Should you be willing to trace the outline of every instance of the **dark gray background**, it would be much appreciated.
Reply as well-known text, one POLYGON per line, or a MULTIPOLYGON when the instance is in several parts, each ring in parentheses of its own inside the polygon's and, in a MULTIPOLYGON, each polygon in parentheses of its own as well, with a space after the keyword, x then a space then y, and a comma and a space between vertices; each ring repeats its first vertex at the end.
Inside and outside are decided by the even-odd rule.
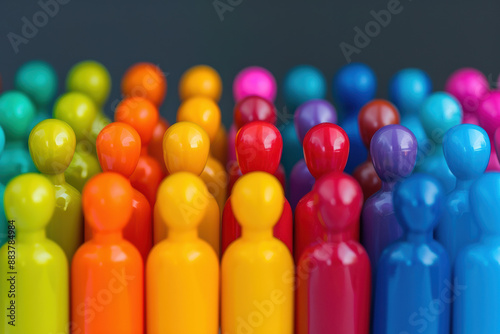
MULTIPOLYGON (((26 45, 21 45, 16 55, 7 37, 8 32, 21 33, 23 15, 30 20, 40 8, 36 1, 12 0, 0 0, 0 72, 5 90, 11 88, 15 71, 23 62, 34 59, 47 60, 55 66, 61 79, 60 90, 66 73, 75 62, 86 59, 96 59, 108 67, 113 79, 113 86, 110 101, 120 98, 119 81, 126 68, 136 61, 148 61, 158 64, 166 72, 169 85, 166 101, 160 112, 172 122, 178 105, 177 86, 180 74, 192 65, 204 63, 215 67, 223 77, 224 89, 221 107, 225 124, 230 122, 233 104, 231 86, 235 74, 244 66, 259 65, 270 69, 280 83, 287 70, 294 65, 305 63, 320 67, 330 83, 335 70, 347 63, 338 45, 342 42, 353 43, 355 26, 362 28, 373 19, 369 11, 386 9, 389 1, 251 0, 219 0, 225 3, 241 3, 225 13, 222 22, 214 7, 213 0, 197 0, 129 1, 69 0, 26 45)), ((482 70, 493 82, 498 77, 500 56, 499 29, 500 1, 476 0, 401 0, 402 12, 392 16, 390 24, 381 31, 359 55, 353 55, 352 60, 364 62, 373 67, 379 78, 378 97, 386 97, 388 79, 397 70, 409 66, 422 68, 432 76, 435 89, 442 89, 447 76, 458 67, 472 66, 482 70)), ((284 105, 280 95, 276 104, 279 109, 284 105)), ((111 115, 112 110, 108 102, 106 113, 111 115)))

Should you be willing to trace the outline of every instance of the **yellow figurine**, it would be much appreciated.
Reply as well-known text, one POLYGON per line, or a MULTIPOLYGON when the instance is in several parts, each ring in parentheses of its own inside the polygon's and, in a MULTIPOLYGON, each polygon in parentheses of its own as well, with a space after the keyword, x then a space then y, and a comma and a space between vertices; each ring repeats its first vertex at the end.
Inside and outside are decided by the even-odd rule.
POLYGON ((63 95, 56 101, 53 114, 54 118, 64 121, 74 130, 77 142, 76 147, 76 151, 70 164, 65 173, 66 181, 74 187, 81 193, 86 182, 93 176, 101 171, 99 163, 95 153, 95 141, 91 136, 91 128, 97 114, 97 110, 93 101, 86 95, 76 92, 71 92, 63 95))
MULTIPOLYGON (((202 173, 206 164, 209 155, 210 143, 207 133, 199 126, 193 123, 187 122, 179 122, 169 127, 164 136, 163 145, 165 163, 169 174, 181 172, 188 172, 198 176, 202 173)), ((208 204, 205 215, 199 227, 199 232, 200 238, 208 242, 219 256, 220 250, 220 219, 219 206, 211 193, 208 197, 208 204)), ((167 227, 159 212, 159 206, 164 205, 157 200, 154 209, 154 238, 155 244, 163 240, 167 235, 167 227)))
POLYGON ((73 157, 75 151, 76 141, 75 133, 67 123, 56 119, 47 119, 37 124, 31 132, 28 142, 31 156, 38 170, 48 178, 54 185, 56 193, 56 205, 54 213, 46 229, 48 238, 54 240, 64 251, 70 263, 74 254, 78 248, 84 241, 83 229, 83 217, 81 205, 81 194, 72 186, 65 181, 64 172, 68 167, 73 157))
POLYGON ((222 293, 221 307, 222 319, 222 333, 227 334, 249 333, 258 334, 293 334, 293 311, 294 267, 292 257, 287 247, 280 241, 273 237, 273 227, 280 217, 283 209, 284 197, 283 190, 278 180, 272 175, 262 172, 252 172, 239 178, 234 186, 231 197, 231 203, 235 217, 242 227, 242 236, 230 245, 225 252, 222 261, 221 285, 222 293))
POLYGON ((5 190, 4 200, 6 215, 9 220, 10 231, 15 227, 15 238, 10 237, 0 250, 0 271, 1 275, 0 294, 0 307, 3 316, 0 325, 0 334, 36 334, 45 333, 64 334, 68 333, 69 317, 69 307, 68 264, 63 250, 54 242, 46 237, 45 228, 49 222, 54 211, 55 204, 55 190, 51 182, 43 176, 38 174, 27 173, 16 177, 10 181, 5 190))
POLYGON ((168 227, 168 237, 153 248, 147 260, 146 276, 147 330, 148 334, 177 334, 181 333, 198 334, 217 334, 219 326, 219 266, 218 257, 210 245, 198 237, 197 228, 204 218, 211 196, 203 182, 199 177, 192 173, 186 172, 178 172, 167 177, 159 187, 157 199, 158 212, 168 227))
MULTIPOLYGON (((221 118, 220 109, 214 101, 206 97, 198 96, 187 99, 182 103, 178 110, 177 117, 178 122, 184 121, 196 123, 203 128, 207 133, 210 139, 211 145, 216 138, 221 124, 221 118)), ((205 169, 201 175, 201 177, 205 182, 210 192, 216 199, 221 212, 225 204, 227 197, 227 187, 228 179, 224 165, 210 154, 205 169)))
POLYGON ((90 134, 94 141, 101 130, 112 121, 103 114, 103 107, 107 99, 108 99, 111 88, 111 77, 108 71, 101 63, 92 60, 88 60, 77 63, 73 66, 68 73, 66 80, 66 87, 68 91, 74 91, 83 93, 90 97, 96 105, 98 111, 92 125, 90 134))

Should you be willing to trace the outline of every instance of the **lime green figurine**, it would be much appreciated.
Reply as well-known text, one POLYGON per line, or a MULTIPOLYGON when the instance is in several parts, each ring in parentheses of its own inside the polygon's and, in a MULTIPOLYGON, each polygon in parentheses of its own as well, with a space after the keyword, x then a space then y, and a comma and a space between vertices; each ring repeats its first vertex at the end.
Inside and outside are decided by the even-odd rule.
POLYGON ((45 227, 49 222, 55 208, 55 189, 48 179, 38 174, 29 173, 15 177, 6 187, 4 202, 7 217, 15 229, 15 238, 9 239, 0 249, 0 272, 2 284, 0 284, 0 308, 3 314, 0 324, 0 333, 7 334, 32 334, 51 333, 58 334, 67 332, 69 322, 68 265, 64 252, 57 244, 46 237, 45 227))
POLYGON ((6 91, 0 95, 0 127, 2 127, 5 133, 6 141, 4 150, 0 158, 0 183, 6 184, 14 177, 20 174, 31 172, 37 172, 29 153, 27 146, 27 137, 29 133, 30 126, 35 116, 36 110, 34 105, 26 95, 18 91, 6 91))
POLYGON ((37 108, 37 112, 33 121, 30 127, 30 131, 37 124, 41 121, 51 117, 51 110, 58 88, 58 78, 55 69, 47 62, 39 60, 35 60, 27 62, 20 67, 16 73, 14 81, 16 89, 24 93, 30 98, 37 108))
MULTIPOLYGON (((3 200, 5 188, 4 184, 0 183, 0 248, 7 240, 7 221, 5 215, 3 200)), ((0 129, 0 158, 5 145, 5 135, 3 130, 1 126, 0 129)))
POLYGON ((91 136, 95 140, 102 129, 112 121, 104 115, 103 108, 109 96, 111 88, 111 77, 108 71, 101 63, 91 60, 86 60, 78 63, 73 66, 68 73, 66 80, 66 87, 68 91, 75 91, 83 93, 89 96, 94 102, 98 108, 98 112, 92 126, 91 136))
POLYGON ((73 129, 76 136, 76 151, 70 164, 64 173, 67 182, 74 187, 81 193, 86 182, 93 176, 101 172, 99 163, 95 153, 95 142, 91 135, 91 128, 97 114, 97 110, 95 104, 88 96, 78 92, 70 92, 61 96, 55 103, 53 116, 57 119, 64 121, 73 129))
POLYGON ((71 262, 74 254, 78 248, 84 242, 83 225, 83 217, 81 205, 81 194, 72 186, 65 181, 64 173, 70 164, 74 155, 76 143, 76 138, 73 129, 65 122, 55 119, 49 119, 41 122, 35 126, 30 135, 29 140, 29 147, 31 156, 38 170, 48 178, 54 185, 56 193, 56 205, 54 213, 47 227, 47 237, 57 243, 64 251, 69 262, 71 262))

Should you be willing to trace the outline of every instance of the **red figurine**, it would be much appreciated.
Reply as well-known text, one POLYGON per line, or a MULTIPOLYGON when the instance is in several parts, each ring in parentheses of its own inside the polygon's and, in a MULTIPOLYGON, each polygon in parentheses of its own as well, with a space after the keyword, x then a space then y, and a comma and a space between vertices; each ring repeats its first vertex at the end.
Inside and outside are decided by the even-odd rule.
POLYGON ((358 223, 363 201, 362 190, 354 178, 344 173, 333 172, 324 176, 317 181, 313 189, 314 196, 317 200, 313 205, 323 226, 323 241, 306 249, 298 261, 297 272, 296 308, 296 334, 329 334, 333 332, 345 334, 368 334, 370 318, 371 276, 369 257, 363 247, 352 238, 351 229, 358 223))
MULTIPOLYGON (((249 123, 241 128, 236 137, 236 152, 238 163, 243 174, 259 171, 275 174, 278 168, 281 157, 283 144, 281 135, 278 129, 273 125, 267 122, 258 121, 249 123)), ((241 228, 234 216, 231 205, 231 197, 229 197, 225 204, 223 213, 222 226, 222 255, 229 244, 241 236, 241 228)), ((293 255, 293 218, 291 208, 289 202, 285 199, 284 207, 282 215, 280 219, 274 228, 274 236, 282 241, 289 249, 293 255)))
MULTIPOLYGON (((400 124, 400 116, 395 106, 387 100, 377 99, 366 104, 360 111, 358 115, 358 121, 361 139, 369 152, 370 148, 370 143, 373 136, 379 129, 387 125, 396 124, 400 124)), ((375 171, 370 155, 368 152, 368 157, 366 161, 360 164, 354 171, 352 175, 359 183, 363 191, 364 199, 366 200, 380 189, 382 184, 380 179, 375 171)))
MULTIPOLYGON (((303 142, 305 162, 313 177, 317 180, 324 175, 331 172, 343 172, 346 165, 349 153, 349 140, 347 135, 343 129, 337 125, 330 123, 323 123, 315 126, 308 131, 303 142)), ((295 261, 298 261, 303 251, 308 247, 322 240, 323 230, 316 213, 314 206, 315 199, 312 190, 300 200, 295 211, 295 230, 294 255, 295 261)), ((354 239, 359 240, 359 224, 353 224, 352 232, 354 239)))
MULTIPOLYGON (((120 174, 128 179, 135 170, 140 157, 141 147, 141 142, 139 134, 128 124, 117 122, 113 122, 105 127, 99 134, 96 141, 97 154, 101 167, 104 172, 114 172, 120 174)), ((145 263, 149 252, 153 246, 152 233, 152 215, 150 203, 143 194, 137 190, 133 189, 132 215, 130 220, 123 230, 123 234, 124 238, 132 243, 140 252, 145 263)), ((90 232, 88 224, 86 224, 86 239, 89 240, 90 232)))
POLYGON ((155 105, 147 99, 140 97, 130 97, 123 100, 117 107, 115 113, 115 121, 127 123, 135 129, 140 137, 142 145, 141 155, 134 172, 130 177, 132 186, 146 196, 152 208, 156 201, 156 194, 159 186, 165 175, 159 162, 148 153, 148 146, 159 121, 159 114, 155 105))

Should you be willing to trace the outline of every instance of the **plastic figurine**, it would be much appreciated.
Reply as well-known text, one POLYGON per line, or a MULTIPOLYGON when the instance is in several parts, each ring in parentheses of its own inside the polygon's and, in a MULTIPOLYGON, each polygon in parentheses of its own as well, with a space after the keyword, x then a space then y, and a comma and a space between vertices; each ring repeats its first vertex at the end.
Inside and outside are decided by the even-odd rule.
MULTIPOLYGON (((495 132, 500 126, 500 91, 493 91, 482 100, 477 111, 479 121, 479 125, 486 131, 490 139, 490 142, 494 142, 494 138, 495 132)), ((486 170, 489 171, 500 171, 500 164, 498 158, 497 152, 494 145, 491 145, 491 151, 490 158, 488 166, 486 170)))
MULTIPOLYGON (((0 248, 7 240, 8 232, 8 228, 7 221, 5 216, 4 203, 4 197, 5 185, 1 183, 0 184, 0 248)), ((3 150, 5 146, 5 134, 1 126, 0 127, 0 157, 1 157, 3 150)))

